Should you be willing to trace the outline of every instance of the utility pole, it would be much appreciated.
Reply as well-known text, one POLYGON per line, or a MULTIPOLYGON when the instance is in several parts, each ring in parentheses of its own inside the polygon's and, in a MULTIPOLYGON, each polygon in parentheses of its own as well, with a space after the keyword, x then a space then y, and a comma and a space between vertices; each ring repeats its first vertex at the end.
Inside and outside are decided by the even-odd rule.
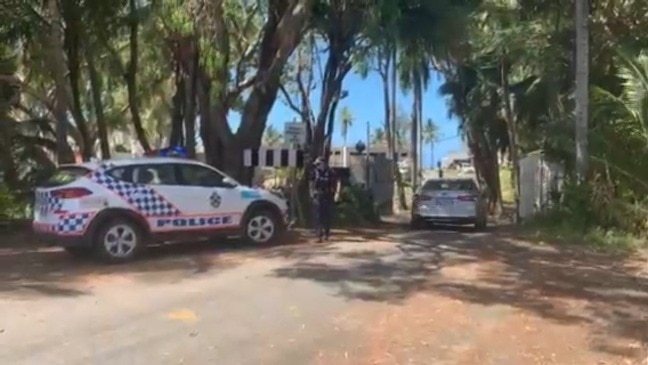
POLYGON ((367 188, 369 189, 371 185, 371 176, 370 171, 371 167, 370 165, 371 161, 370 154, 371 147, 370 134, 371 136, 370 129, 370 123, 368 120, 366 123, 366 143, 367 147, 366 152, 366 176, 367 188))

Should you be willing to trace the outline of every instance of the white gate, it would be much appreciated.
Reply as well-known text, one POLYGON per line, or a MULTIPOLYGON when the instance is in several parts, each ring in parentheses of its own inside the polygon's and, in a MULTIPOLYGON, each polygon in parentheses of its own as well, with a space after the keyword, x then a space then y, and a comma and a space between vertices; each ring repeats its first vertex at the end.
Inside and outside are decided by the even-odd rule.
POLYGON ((558 164, 549 162, 544 159, 542 151, 537 151, 528 154, 520 159, 520 188, 519 215, 522 219, 530 217, 548 207, 551 203, 553 193, 561 191, 564 173, 562 166, 558 164))

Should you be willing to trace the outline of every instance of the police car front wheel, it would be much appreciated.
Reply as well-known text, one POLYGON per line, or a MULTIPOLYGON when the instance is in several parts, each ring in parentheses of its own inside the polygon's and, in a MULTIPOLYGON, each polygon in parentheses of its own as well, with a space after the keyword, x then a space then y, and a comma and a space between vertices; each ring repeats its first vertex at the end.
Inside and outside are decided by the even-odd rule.
POLYGON ((99 230, 95 244, 96 249, 101 258, 105 259, 112 262, 120 262, 127 261, 135 257, 141 249, 143 245, 141 232, 136 225, 126 220, 117 219, 106 224, 99 230))
POLYGON ((251 214, 247 220, 244 227, 244 235, 248 242, 259 244, 266 244, 271 243, 277 238, 279 227, 275 216, 270 211, 259 211, 261 212, 251 214))

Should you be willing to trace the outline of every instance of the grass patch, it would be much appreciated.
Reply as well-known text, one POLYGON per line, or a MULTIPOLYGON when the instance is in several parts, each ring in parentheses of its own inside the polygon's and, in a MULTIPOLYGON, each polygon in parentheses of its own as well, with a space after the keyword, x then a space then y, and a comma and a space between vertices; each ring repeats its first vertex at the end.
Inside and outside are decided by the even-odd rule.
POLYGON ((501 167, 499 173, 500 181, 502 192, 502 202, 505 204, 514 204, 514 188, 511 173, 512 175, 512 169, 507 167, 501 167))
POLYGON ((575 224, 578 220, 573 217, 568 217, 567 214, 559 212, 547 212, 549 213, 539 215, 523 223, 520 228, 527 234, 532 235, 536 241, 562 244, 580 246, 599 252, 610 253, 627 253, 648 247, 648 240, 644 237, 638 237, 628 233, 611 229, 605 229, 598 227, 584 227, 583 225, 575 224))

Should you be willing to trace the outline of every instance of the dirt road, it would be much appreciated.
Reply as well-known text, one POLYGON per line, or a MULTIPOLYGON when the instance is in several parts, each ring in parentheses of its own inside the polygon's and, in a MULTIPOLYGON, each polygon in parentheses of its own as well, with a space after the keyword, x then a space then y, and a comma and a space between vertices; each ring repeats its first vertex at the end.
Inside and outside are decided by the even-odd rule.
POLYGON ((336 243, 330 245, 310 243, 262 249, 226 249, 204 244, 153 249, 149 258, 129 265, 108 267, 72 260, 59 250, 27 246, 18 238, 0 245, 0 364, 125 364, 255 364, 301 365, 306 364, 471 364, 646 364, 648 333, 648 280, 646 263, 638 258, 611 257, 530 244, 504 229, 486 233, 442 230, 411 232, 395 227, 338 233, 336 243))

